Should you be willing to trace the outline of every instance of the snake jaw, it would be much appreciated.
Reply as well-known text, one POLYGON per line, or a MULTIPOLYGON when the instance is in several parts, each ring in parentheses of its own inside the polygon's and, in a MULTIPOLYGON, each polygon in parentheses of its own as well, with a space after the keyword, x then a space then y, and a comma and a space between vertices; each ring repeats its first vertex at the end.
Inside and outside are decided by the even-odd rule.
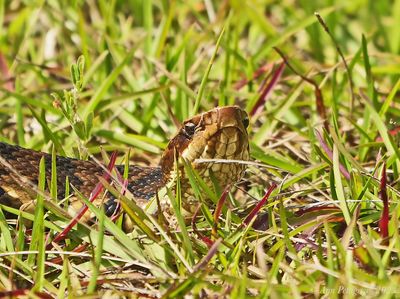
POLYGON ((229 144, 237 144, 237 153, 248 153, 241 156, 235 156, 236 158, 248 160, 248 154, 249 149, 247 132, 245 126, 246 120, 248 123, 248 117, 246 112, 237 106, 226 106, 224 107, 219 107, 204 113, 195 116, 190 119, 185 121, 176 135, 172 138, 163 154, 160 163, 164 173, 169 173, 173 170, 175 158, 182 157, 192 163, 199 158, 205 158, 212 159, 216 158, 223 159, 232 159, 232 153, 229 153, 229 144), (210 153, 212 149, 212 139, 219 135, 221 139, 219 143, 227 143, 228 153, 222 153, 223 147, 221 147, 214 154, 210 153), (185 126, 189 123, 195 125, 195 129, 192 135, 188 135, 185 126), (230 139, 237 138, 233 141, 230 139))
MULTIPOLYGON (((221 187, 237 182, 242 176, 246 167, 245 164, 228 160, 249 160, 249 148, 248 137, 246 129, 248 122, 248 116, 243 110, 236 106, 230 106, 226 107, 220 107, 193 117, 189 120, 184 122, 181 128, 177 134, 170 142, 162 157, 160 164, 165 174, 168 174, 168 181, 174 179, 176 172, 174 168, 176 159, 181 158, 190 163, 192 167, 204 180, 209 187, 212 187, 213 183, 209 176, 214 177, 221 187), (185 129, 188 123, 195 126, 193 134, 189 135, 185 129), (199 163, 196 159, 213 159, 213 161, 199 163)), ((186 211, 190 211, 196 206, 192 203, 195 200, 192 193, 191 186, 183 171, 180 170, 180 179, 184 198, 183 207, 186 211)))

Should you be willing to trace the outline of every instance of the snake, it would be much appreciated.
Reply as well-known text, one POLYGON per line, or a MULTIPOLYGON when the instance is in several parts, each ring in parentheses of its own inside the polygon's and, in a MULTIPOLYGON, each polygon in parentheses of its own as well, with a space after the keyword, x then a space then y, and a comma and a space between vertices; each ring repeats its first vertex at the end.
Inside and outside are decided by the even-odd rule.
MULTIPOLYGON (((159 191, 176 178, 178 172, 182 195, 182 209, 188 213, 192 213, 197 200, 188 177, 185 173, 182 164, 176 162, 184 158, 186 164, 190 166, 209 187, 213 187, 216 181, 222 188, 241 179, 247 164, 237 162, 249 160, 249 143, 247 129, 249 122, 248 114, 238 106, 222 106, 194 116, 184 121, 173 138, 168 143, 157 166, 141 166, 129 165, 126 188, 136 202, 142 207, 152 199, 159 191)), ((52 155, 50 154, 0 142, 0 204, 20 209, 25 205, 32 203, 37 196, 37 190, 40 162, 44 158, 45 168, 46 185, 50 185, 52 174, 52 155)), ((82 160, 56 155, 55 160, 56 164, 57 196, 60 200, 64 199, 66 190, 72 190, 68 201, 68 210, 70 214, 76 213, 83 204, 79 198, 73 194, 73 190, 78 190, 84 196, 88 198, 99 182, 99 178, 105 173, 105 166, 91 160, 82 160)), ((106 194, 93 202, 97 206, 104 205, 106 214, 111 215, 115 212, 117 199, 110 194, 106 194)), ((120 173, 124 173, 125 165, 116 165, 115 169, 120 173)), ((91 215, 85 215, 83 221, 88 221, 91 215)))

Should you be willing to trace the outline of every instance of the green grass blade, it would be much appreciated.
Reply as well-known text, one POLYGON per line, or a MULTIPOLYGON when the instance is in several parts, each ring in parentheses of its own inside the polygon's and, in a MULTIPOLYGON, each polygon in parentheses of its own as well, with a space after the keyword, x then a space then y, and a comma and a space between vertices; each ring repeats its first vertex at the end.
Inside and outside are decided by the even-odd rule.
POLYGON ((95 249, 94 253, 91 277, 87 289, 87 293, 92 295, 95 291, 98 283, 97 280, 99 274, 102 258, 103 251, 104 231, 105 233, 104 223, 105 215, 103 210, 103 213, 100 213, 100 217, 98 222, 98 226, 99 230, 98 235, 97 245, 95 249))
POLYGON ((131 62, 133 56, 135 52, 135 48, 128 53, 124 59, 107 77, 90 100, 86 107, 82 113, 82 120, 86 120, 90 113, 94 112, 100 102, 108 91, 111 86, 120 74, 126 65, 131 62))
POLYGON ((342 213, 347 224, 350 224, 351 220, 351 218, 347 202, 346 203, 346 198, 342 182, 341 174, 339 166, 340 165, 339 158, 339 153, 338 149, 336 145, 334 145, 333 148, 333 164, 334 184, 336 194, 337 194, 342 213))
POLYGON ((202 100, 206 85, 208 81, 209 75, 219 49, 220 44, 225 31, 225 27, 223 27, 220 33, 215 46, 215 49, 211 57, 205 72, 202 78, 199 90, 196 97, 194 106, 193 110, 193 114, 197 114, 199 110, 201 100, 202 100))
MULTIPOLYGON (((37 291, 41 291, 44 285, 45 263, 45 242, 44 219, 44 198, 42 194, 38 193, 36 198, 35 211, 35 220, 33 223, 32 236, 31 243, 29 249, 31 251, 38 250, 38 255, 29 255, 28 260, 32 263, 36 260, 35 266, 36 264, 35 284, 33 290, 37 291)), ((45 162, 44 158, 41 158, 39 166, 39 171, 38 188, 39 192, 45 192, 46 176, 45 162)))

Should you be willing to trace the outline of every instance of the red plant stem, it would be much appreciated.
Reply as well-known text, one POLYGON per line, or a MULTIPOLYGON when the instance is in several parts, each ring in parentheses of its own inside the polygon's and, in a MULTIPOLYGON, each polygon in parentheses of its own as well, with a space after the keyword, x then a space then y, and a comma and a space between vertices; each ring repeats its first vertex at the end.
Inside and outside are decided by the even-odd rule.
POLYGON ((225 188, 217 204, 216 209, 214 213, 214 223, 212 231, 212 235, 217 236, 217 230, 219 219, 220 213, 221 215, 222 208, 225 202, 230 190, 231 186, 229 183, 225 188))
POLYGON ((273 183, 267 192, 257 205, 256 205, 245 219, 242 224, 243 225, 248 225, 251 221, 256 215, 262 207, 264 205, 265 205, 269 197, 272 192, 277 186, 275 183, 273 183))
POLYGON ((209 249, 208 253, 207 254, 199 263, 194 266, 193 271, 196 272, 205 268, 212 258, 218 251, 218 248, 222 241, 222 238, 219 238, 209 249))
POLYGON ((234 88, 236 90, 240 90, 240 89, 251 81, 256 79, 266 72, 268 69, 272 68, 273 64, 274 63, 269 63, 267 64, 262 66, 256 70, 253 74, 253 75, 252 79, 249 80, 245 78, 240 80, 235 83, 234 88))
POLYGON ((197 228, 196 223, 196 218, 200 210, 201 206, 201 204, 199 204, 194 213, 192 217, 191 223, 193 231, 197 234, 202 241, 210 248, 214 243, 211 239, 202 234, 197 228))
MULTIPOLYGON (((86 204, 82 206, 82 207, 72 220, 70 222, 66 228, 56 236, 52 241, 56 243, 64 239, 69 232, 78 222, 86 212, 88 210, 88 206, 86 204)), ((117 153, 113 152, 110 158, 110 161, 108 165, 107 170, 103 175, 103 178, 107 181, 110 179, 111 175, 111 171, 114 167, 117 155, 117 153)), ((94 189, 90 196, 89 201, 92 202, 97 198, 104 188, 102 184, 99 182, 94 189)))
POLYGON ((285 65, 283 61, 279 66, 278 68, 273 75, 272 78, 265 87, 264 87, 260 96, 250 113, 250 115, 254 115, 265 103, 267 101, 268 97, 271 93, 271 92, 278 82, 283 72, 285 65))
MULTIPOLYGON (((15 289, 17 290, 7 291, 0 291, 0 298, 19 298, 23 296, 29 298, 27 297, 32 297, 32 293, 31 296, 27 296, 30 291, 29 289, 15 289)), ((55 298, 49 294, 42 292, 34 292, 34 295, 42 299, 50 299, 55 298)))
MULTIPOLYGON (((400 126, 398 127, 397 127, 388 131, 389 135, 394 136, 400 133, 400 126)), ((383 138, 380 136, 379 136, 374 140, 377 142, 383 142, 383 138)))
POLYGON ((388 236, 389 213, 389 208, 387 192, 387 186, 386 188, 387 182, 386 167, 386 163, 384 163, 383 166, 380 184, 380 196, 383 203, 383 209, 380 221, 379 222, 379 227, 380 233, 382 238, 387 238, 388 236))
POLYGON ((10 69, 8 68, 6 60, 3 54, 0 51, 0 73, 2 74, 2 78, 0 79, 0 83, 2 83, 4 87, 4 89, 10 92, 14 92, 15 91, 15 87, 14 78, 12 78, 10 71, 10 69))
MULTIPOLYGON (((56 257, 46 261, 48 263, 56 264, 58 265, 62 265, 63 261, 63 257, 56 257)), ((78 253, 83 252, 87 249, 88 245, 89 244, 82 244, 84 245, 80 245, 72 250, 72 252, 78 253)))
MULTIPOLYGON (((321 146, 325 152, 328 156, 331 161, 333 161, 333 153, 329 147, 323 139, 319 131, 317 130, 315 130, 316 134, 316 136, 321 146)), ((350 175, 349 173, 342 164, 339 163, 339 169, 343 176, 348 180, 350 180, 350 175)))
POLYGON ((296 212, 295 211, 295 215, 299 217, 304 215, 304 214, 316 211, 324 211, 328 210, 339 211, 341 210, 337 207, 335 206, 321 206, 319 207, 315 207, 307 208, 300 210, 296 212))

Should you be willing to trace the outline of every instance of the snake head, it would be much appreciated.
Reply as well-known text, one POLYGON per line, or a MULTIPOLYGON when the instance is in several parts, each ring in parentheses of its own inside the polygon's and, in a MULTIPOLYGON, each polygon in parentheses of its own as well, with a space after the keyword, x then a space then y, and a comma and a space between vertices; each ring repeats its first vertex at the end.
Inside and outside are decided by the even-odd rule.
POLYGON ((204 178, 209 177, 211 171, 222 187, 240 179, 245 168, 245 164, 232 161, 233 160, 249 160, 249 147, 247 129, 249 122, 247 113, 238 106, 226 106, 216 108, 207 112, 197 115, 183 122, 183 123, 175 137, 171 139, 163 155, 160 163, 164 173, 171 173, 174 168, 174 162, 176 158, 182 158, 191 163, 192 167, 204 178), (206 159, 213 159, 213 161, 205 162, 206 159))

